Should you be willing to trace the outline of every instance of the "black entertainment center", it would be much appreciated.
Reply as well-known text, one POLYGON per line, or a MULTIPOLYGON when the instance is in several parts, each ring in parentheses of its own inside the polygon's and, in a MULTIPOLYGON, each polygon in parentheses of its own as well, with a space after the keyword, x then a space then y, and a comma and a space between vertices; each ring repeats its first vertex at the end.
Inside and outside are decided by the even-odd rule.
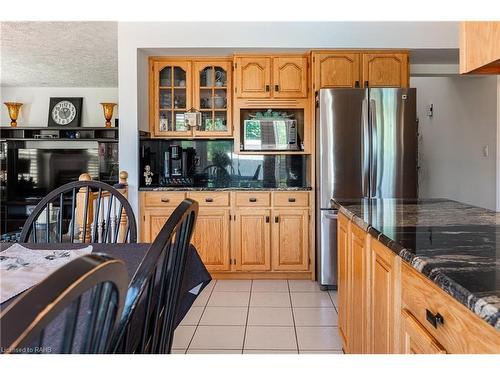
POLYGON ((68 182, 78 180, 79 175, 86 172, 90 174, 93 179, 99 180, 112 184, 118 182, 119 173, 118 162, 118 128, 88 127, 0 127, 0 178, 1 234, 18 231, 23 224, 32 208, 50 191, 68 182))

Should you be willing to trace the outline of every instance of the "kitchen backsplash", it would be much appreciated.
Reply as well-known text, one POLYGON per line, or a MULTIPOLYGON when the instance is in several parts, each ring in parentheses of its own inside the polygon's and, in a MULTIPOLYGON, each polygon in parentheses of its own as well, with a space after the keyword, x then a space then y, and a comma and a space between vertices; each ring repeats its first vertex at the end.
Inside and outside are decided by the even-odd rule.
POLYGON ((184 149, 191 148, 195 149, 194 165, 188 173, 193 179, 195 187, 238 188, 267 188, 290 187, 308 187, 307 177, 307 160, 305 155, 244 155, 234 154, 233 140, 164 140, 142 139, 140 143, 140 187, 150 187, 167 186, 164 179, 165 163, 165 153, 168 152, 170 146, 180 146, 184 149), (151 179, 151 184, 147 186, 144 171, 148 164, 153 175, 148 175, 151 179))

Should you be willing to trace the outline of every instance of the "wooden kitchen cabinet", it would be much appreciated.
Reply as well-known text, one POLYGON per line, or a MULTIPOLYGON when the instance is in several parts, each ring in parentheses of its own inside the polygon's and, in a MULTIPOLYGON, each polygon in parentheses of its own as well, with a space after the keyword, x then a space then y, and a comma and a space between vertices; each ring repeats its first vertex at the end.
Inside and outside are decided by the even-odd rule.
POLYGON ((150 125, 153 136, 160 136, 183 137, 191 135, 191 130, 186 124, 184 120, 184 114, 192 105, 191 70, 191 62, 184 60, 172 60, 160 61, 150 60, 151 71, 150 80, 150 125))
POLYGON ((231 61, 225 60, 203 60, 203 61, 193 61, 193 80, 194 84, 193 89, 193 107, 201 112, 201 126, 193 130, 193 137, 217 137, 230 136, 232 133, 231 118, 232 90, 232 65, 231 61))
POLYGON ((367 292, 367 265, 369 246, 367 239, 367 233, 356 225, 351 225, 350 236, 349 240, 350 244, 349 256, 352 258, 349 263, 350 267, 348 274, 350 285, 350 315, 348 315, 349 335, 349 347, 350 353, 357 354, 366 352, 367 334, 367 321, 368 317, 367 308, 367 292))
POLYGON ((355 223, 341 213, 338 219, 338 326, 345 353, 422 354, 445 354, 500 353, 500 334, 496 329, 481 319, 419 272, 405 262, 387 247, 371 236, 355 223))
POLYGON ((230 269, 230 209, 206 207, 200 207, 192 239, 193 244, 197 250, 203 262, 209 271, 226 271, 230 269))
POLYGON ((468 73, 477 74, 500 74, 500 21, 494 21, 486 22, 484 21, 469 21, 465 22, 461 22, 460 29, 460 74, 468 73))
POLYGON ((268 55, 246 56, 237 56, 234 57, 235 71, 235 93, 238 98, 250 98, 261 99, 266 98, 286 99, 294 98, 299 99, 308 97, 308 57, 304 55, 286 55, 272 56, 268 55))
POLYGON ((407 53, 387 53, 364 53, 362 56, 362 74, 364 87, 409 87, 409 69, 408 65, 409 58, 407 53))
POLYGON ((350 282, 349 271, 350 267, 349 244, 349 235, 350 225, 349 220, 344 214, 339 214, 338 217, 338 328, 342 341, 344 350, 346 353, 350 353, 349 328, 350 306, 350 282))
POLYGON ((369 298, 370 310, 368 326, 370 327, 370 335, 368 352, 378 354, 387 354, 396 353, 399 349, 399 322, 401 305, 400 300, 400 271, 401 259, 395 255, 392 251, 378 241, 372 239, 371 242, 369 264, 369 273, 370 277, 369 288, 369 298))
POLYGON ((381 51, 359 50, 331 50, 327 51, 312 51, 313 69, 314 91, 324 88, 340 88, 345 87, 349 88, 360 87, 409 87, 409 60, 407 51, 381 51))
POLYGON ((143 218, 144 224, 141 231, 141 238, 142 242, 152 243, 168 219, 175 208, 166 208, 160 208, 148 209, 144 210, 143 218))
POLYGON ((236 96, 242 98, 271 98, 271 57, 260 56, 245 57, 241 56, 234 59, 235 69, 235 88, 236 96))
POLYGON ((360 53, 345 52, 339 51, 333 51, 329 52, 323 52, 313 53, 314 77, 314 89, 317 90, 321 88, 331 88, 348 87, 346 88, 360 87, 360 53))
POLYGON ((243 271, 267 271, 271 269, 271 225, 270 220, 271 214, 271 210, 267 209, 251 209, 244 208, 236 210, 235 221, 234 220, 235 229, 234 234, 236 258, 236 269, 243 271))
POLYGON ((402 323, 401 327, 402 341, 402 345, 401 354, 445 354, 446 352, 444 348, 439 343, 418 321, 411 313, 404 309, 401 313, 401 319, 402 323))
POLYGON ((308 59, 304 56, 279 56, 272 59, 273 69, 273 98, 304 98, 308 96, 307 78, 308 72, 308 59))
POLYGON ((191 198, 199 203, 198 217, 193 234, 192 241, 206 267, 215 278, 294 278, 311 279, 314 270, 311 265, 313 258, 314 242, 310 213, 312 201, 311 192, 305 191, 258 191, 148 191, 140 193, 141 220, 140 225, 140 233, 142 242, 152 242, 177 205, 185 198, 191 198))
POLYGON ((290 271, 306 271, 309 267, 309 209, 303 209, 293 210, 291 209, 285 209, 281 210, 273 210, 273 225, 272 233, 273 245, 272 264, 273 270, 290 271))
POLYGON ((152 137, 163 138, 193 138, 232 137, 232 61, 228 58, 179 58, 175 59, 159 57, 151 57, 149 61, 150 67, 149 90, 150 116, 150 130, 152 137), (192 110, 201 112, 201 124, 196 127, 190 127, 185 120, 185 113, 192 110))

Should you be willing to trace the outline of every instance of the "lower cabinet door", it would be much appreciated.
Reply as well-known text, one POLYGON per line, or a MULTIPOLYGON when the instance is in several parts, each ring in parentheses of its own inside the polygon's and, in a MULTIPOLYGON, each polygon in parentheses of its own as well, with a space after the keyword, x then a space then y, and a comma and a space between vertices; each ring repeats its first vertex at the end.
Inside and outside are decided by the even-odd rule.
POLYGON ((144 224, 141 236, 142 242, 153 242, 160 231, 170 216, 174 209, 175 208, 170 209, 170 208, 167 209, 163 208, 161 209, 156 209, 146 210, 144 213, 144 224))
POLYGON ((350 314, 348 318, 349 330, 349 353, 354 354, 366 353, 367 333, 367 321, 368 317, 366 299, 367 301, 367 277, 366 273, 367 267, 367 233, 353 223, 350 227, 350 234, 349 255, 350 259, 349 264, 350 268, 348 274, 350 278, 349 298, 350 298, 348 307, 350 314))
POLYGON ((230 242, 229 238, 230 230, 230 218, 229 209, 218 209, 208 208, 206 209, 200 208, 192 238, 192 243, 196 248, 203 262, 209 271, 225 271, 230 269, 230 242))
POLYGON ((369 297, 371 301, 369 324, 371 331, 369 343, 369 352, 376 354, 390 354, 397 353, 399 348, 398 341, 399 332, 400 300, 398 297, 399 293, 400 271, 400 260, 393 252, 378 241, 372 238, 371 243, 369 264, 371 277, 369 297))
POLYGON ((445 354, 446 351, 440 344, 418 321, 408 310, 403 309, 401 313, 401 354, 445 354))
POLYGON ((269 209, 238 209, 236 215, 234 237, 234 242, 237 257, 236 262, 236 269, 243 271, 267 271, 271 269, 271 256, 270 252, 271 246, 270 240, 271 234, 271 230, 270 217, 271 213, 269 209))
POLYGON ((304 209, 300 210, 285 209, 283 210, 273 210, 272 223, 273 228, 272 235, 272 266, 273 270, 282 271, 306 271, 309 267, 309 210, 304 209))
POLYGON ((350 280, 349 271, 350 267, 349 260, 349 219, 345 216, 339 213, 338 220, 338 327, 340 335, 342 339, 343 346, 345 353, 350 353, 349 340, 349 334, 350 302, 350 295, 349 291, 350 285, 350 280))

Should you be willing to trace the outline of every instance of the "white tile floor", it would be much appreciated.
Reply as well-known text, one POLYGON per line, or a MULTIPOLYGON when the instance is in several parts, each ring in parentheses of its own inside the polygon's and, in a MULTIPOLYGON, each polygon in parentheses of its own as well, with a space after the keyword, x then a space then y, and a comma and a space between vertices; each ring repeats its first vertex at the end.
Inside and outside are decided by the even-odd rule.
POLYGON ((175 332, 172 353, 177 354, 208 354, 212 353, 231 354, 283 354, 342 353, 341 342, 337 329, 338 319, 336 307, 337 295, 336 291, 322 292, 316 282, 305 280, 213 280, 203 291, 175 332))

